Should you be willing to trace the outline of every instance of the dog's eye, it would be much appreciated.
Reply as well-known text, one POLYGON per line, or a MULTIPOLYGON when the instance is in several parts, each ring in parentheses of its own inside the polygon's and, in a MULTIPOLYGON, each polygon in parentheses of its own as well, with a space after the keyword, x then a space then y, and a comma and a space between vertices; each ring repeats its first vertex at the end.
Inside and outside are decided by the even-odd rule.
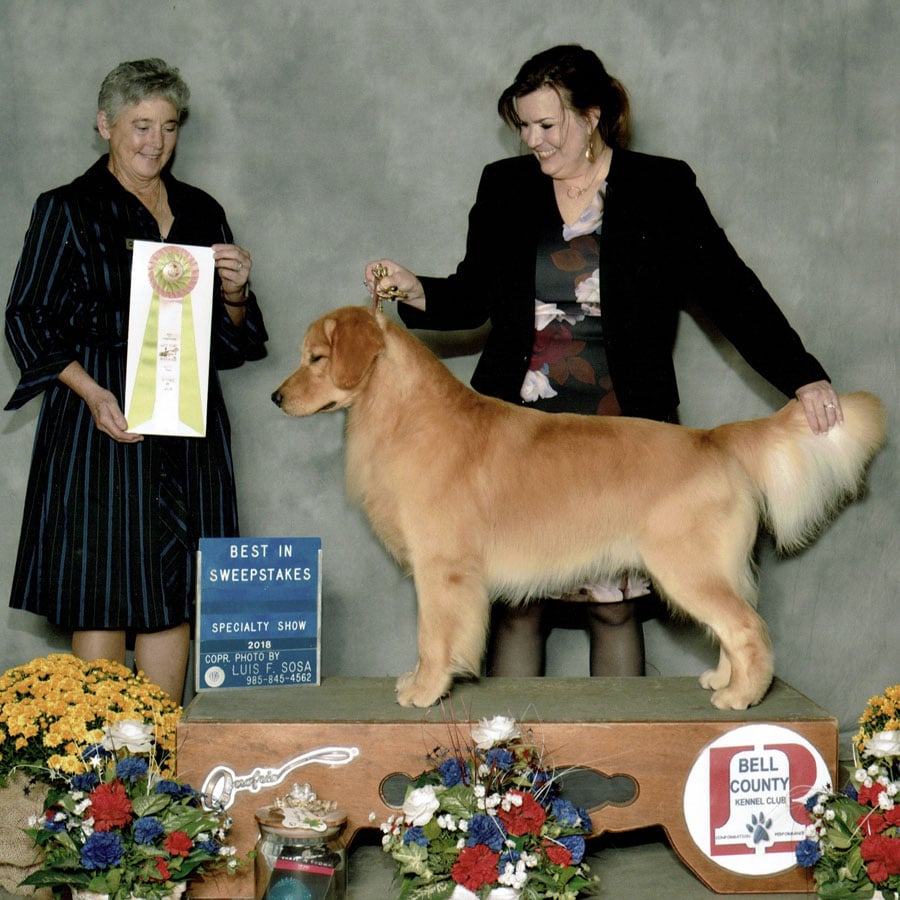
POLYGON ((310 354, 309 360, 310 364, 315 364, 325 358, 322 354, 310 354))

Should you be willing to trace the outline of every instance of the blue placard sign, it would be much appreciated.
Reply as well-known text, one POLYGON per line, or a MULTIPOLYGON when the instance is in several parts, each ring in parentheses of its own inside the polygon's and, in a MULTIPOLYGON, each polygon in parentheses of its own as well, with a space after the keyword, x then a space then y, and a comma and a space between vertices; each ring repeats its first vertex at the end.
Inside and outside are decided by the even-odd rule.
POLYGON ((320 667, 321 575, 321 538, 277 538, 201 538, 197 565, 196 690, 242 687, 318 684, 320 667))

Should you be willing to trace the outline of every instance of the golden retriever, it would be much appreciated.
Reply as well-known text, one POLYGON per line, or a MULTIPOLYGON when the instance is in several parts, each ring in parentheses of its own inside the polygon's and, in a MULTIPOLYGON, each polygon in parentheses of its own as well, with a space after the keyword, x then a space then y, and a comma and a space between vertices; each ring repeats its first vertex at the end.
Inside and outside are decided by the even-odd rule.
POLYGON ((802 546, 860 486, 866 466, 884 440, 884 411, 878 397, 862 392, 841 396, 845 422, 824 435, 812 434, 800 404, 794 400, 770 417, 702 430, 635 418, 543 413, 481 395, 461 383, 419 340, 380 313, 361 306, 341 308, 314 321, 303 340, 300 366, 272 395, 273 402, 291 417, 346 408, 346 474, 348 495, 361 505, 386 548, 413 575, 418 601, 418 661, 415 670, 397 679, 397 701, 404 706, 430 706, 450 689, 454 676, 478 674, 483 656, 492 598, 514 603, 558 593, 600 577, 628 571, 648 573, 660 594, 672 605, 706 626, 720 643, 720 663, 700 678, 719 709, 743 709, 762 700, 773 677, 773 660, 766 626, 755 611, 755 586, 750 559, 761 515, 782 550, 802 546))

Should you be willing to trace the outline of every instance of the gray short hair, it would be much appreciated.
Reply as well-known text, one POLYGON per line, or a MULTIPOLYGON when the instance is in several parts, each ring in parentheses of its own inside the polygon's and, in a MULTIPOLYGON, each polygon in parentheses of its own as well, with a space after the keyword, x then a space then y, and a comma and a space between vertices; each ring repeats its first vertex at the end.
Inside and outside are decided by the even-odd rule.
POLYGON ((177 69, 158 57, 121 63, 104 77, 98 97, 98 110, 105 113, 110 124, 114 123, 125 106, 134 105, 152 97, 160 97, 168 101, 175 107, 178 123, 182 124, 187 117, 190 90, 177 69))

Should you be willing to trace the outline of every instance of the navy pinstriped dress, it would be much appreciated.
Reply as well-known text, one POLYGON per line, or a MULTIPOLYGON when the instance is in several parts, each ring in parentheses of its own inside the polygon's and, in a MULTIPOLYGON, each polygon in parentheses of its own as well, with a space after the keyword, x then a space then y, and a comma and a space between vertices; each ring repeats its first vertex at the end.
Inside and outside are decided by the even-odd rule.
MULTIPOLYGON (((6 335, 22 377, 6 409, 16 409, 35 396, 44 395, 35 437, 10 605, 47 617, 53 623, 71 629, 129 629, 154 632, 190 620, 194 579, 194 555, 200 536, 237 536, 238 522, 228 420, 217 372, 265 356, 266 331, 256 300, 251 296, 244 325, 236 328, 219 299, 215 299, 206 438, 148 437, 136 444, 119 444, 97 429, 85 401, 57 379, 69 362, 78 361, 99 384, 113 392, 123 408, 132 240, 162 240, 152 214, 109 173, 105 156, 71 184, 43 194, 36 202, 7 306, 6 335)), ((174 222, 166 241, 203 246, 234 242, 221 206, 207 194, 165 174, 164 178, 174 222)))

